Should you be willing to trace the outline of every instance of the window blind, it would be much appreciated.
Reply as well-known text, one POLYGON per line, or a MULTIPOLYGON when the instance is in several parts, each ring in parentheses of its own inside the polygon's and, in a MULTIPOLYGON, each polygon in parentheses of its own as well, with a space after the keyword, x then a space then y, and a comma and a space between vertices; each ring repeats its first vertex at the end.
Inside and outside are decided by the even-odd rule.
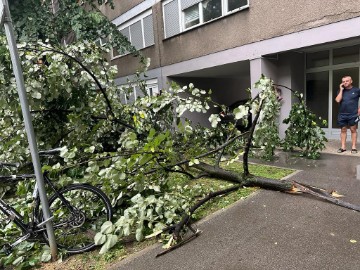
POLYGON ((192 6, 201 2, 201 0, 181 0, 181 9, 183 10, 188 8, 192 6))
POLYGON ((130 26, 130 37, 132 45, 137 49, 141 49, 144 48, 143 40, 143 36, 142 31, 141 21, 139 21, 131 25, 130 26))
POLYGON ((143 19, 144 35, 145 47, 150 46, 154 44, 154 39, 153 22, 153 17, 151 13, 150 15, 149 15, 143 19))
POLYGON ((165 38, 170 37, 180 33, 180 22, 178 6, 178 0, 174 0, 165 5, 164 6, 164 14, 165 34, 165 38))

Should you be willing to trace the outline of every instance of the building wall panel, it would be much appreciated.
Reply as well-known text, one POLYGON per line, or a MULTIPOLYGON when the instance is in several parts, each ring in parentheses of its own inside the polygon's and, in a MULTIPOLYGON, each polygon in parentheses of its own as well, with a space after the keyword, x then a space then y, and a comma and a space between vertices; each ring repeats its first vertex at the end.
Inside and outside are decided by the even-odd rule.
POLYGON ((99 7, 100 11, 104 14, 111 20, 112 20, 121 15, 145 1, 146 0, 113 0, 113 2, 115 7, 116 8, 112 9, 109 4, 104 4, 99 7))
MULTIPOLYGON (((289 34, 353 18, 360 16, 360 6, 358 0, 346 0, 342 1, 332 0, 306 0, 302 1, 288 0, 250 0, 250 4, 249 8, 232 14, 166 39, 164 33, 162 2, 158 2, 152 7, 154 24, 155 46, 143 50, 144 55, 153 59, 150 68, 156 68, 177 63, 199 57, 204 56, 264 40, 289 34)), ((117 0, 115 3, 118 16, 143 1, 127 1, 121 0, 120 8, 117 0)), ((128 62, 137 62, 135 58, 123 57, 116 60, 117 63, 126 62, 128 67, 137 65, 128 62)), ((119 68, 119 76, 124 76, 128 74, 132 74, 134 70, 127 68, 126 70, 119 68)), ((110 20, 115 16, 109 16, 110 20)))
POLYGON ((325 2, 321 0, 308 0, 304 1, 284 0, 273 0, 269 1, 257 0, 250 0, 250 5, 249 9, 241 11, 193 29, 168 39, 164 40, 161 47, 164 58, 163 64, 167 65, 198 57, 220 51, 263 40, 320 26, 360 16, 360 6, 358 0, 349 0, 343 1, 329 0, 325 2))

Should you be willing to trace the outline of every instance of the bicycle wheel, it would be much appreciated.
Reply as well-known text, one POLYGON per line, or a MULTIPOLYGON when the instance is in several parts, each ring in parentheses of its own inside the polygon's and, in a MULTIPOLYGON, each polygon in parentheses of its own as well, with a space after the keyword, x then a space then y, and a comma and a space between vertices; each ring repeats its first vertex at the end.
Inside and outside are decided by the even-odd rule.
MULTIPOLYGON (((99 189, 93 186, 85 184, 72 184, 61 189, 49 199, 49 206, 50 210, 53 215, 53 222, 55 238, 58 246, 67 250, 67 252, 72 254, 84 252, 90 250, 95 246, 94 241, 95 234, 100 231, 101 224, 112 219, 112 209, 111 204, 107 196, 99 189)), ((48 239, 46 232, 45 233, 45 238, 48 239)))

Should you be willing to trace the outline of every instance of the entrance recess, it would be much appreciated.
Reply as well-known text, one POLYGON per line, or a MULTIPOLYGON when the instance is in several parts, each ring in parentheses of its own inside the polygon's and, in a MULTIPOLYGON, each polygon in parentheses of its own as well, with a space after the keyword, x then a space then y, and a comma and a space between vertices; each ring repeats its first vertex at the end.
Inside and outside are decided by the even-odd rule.
POLYGON ((335 100, 343 76, 351 76, 353 80, 353 86, 359 87, 360 57, 360 48, 359 44, 354 46, 334 49, 311 53, 307 53, 306 60, 306 102, 311 111, 322 119, 318 122, 323 128, 328 139, 339 139, 340 134, 340 130, 337 124, 337 118, 339 105, 335 100), (326 120, 328 125, 322 126, 322 120, 326 120))

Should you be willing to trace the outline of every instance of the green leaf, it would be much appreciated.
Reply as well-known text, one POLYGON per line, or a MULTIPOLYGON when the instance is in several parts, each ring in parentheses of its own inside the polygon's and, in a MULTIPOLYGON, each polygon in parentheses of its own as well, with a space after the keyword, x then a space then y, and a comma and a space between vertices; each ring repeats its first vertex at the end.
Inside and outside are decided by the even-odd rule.
POLYGON ((138 228, 136 230, 136 235, 135 233, 136 239, 136 240, 140 242, 142 239, 143 241, 144 236, 143 235, 143 227, 138 228))
POLYGON ((168 244, 163 245, 163 248, 166 249, 170 248, 174 240, 173 236, 171 236, 167 243, 168 244))
POLYGON ((49 262, 51 259, 51 255, 49 250, 45 250, 42 255, 41 257, 41 261, 44 262, 49 262))
POLYGON ((213 128, 217 127, 218 124, 221 120, 218 114, 212 114, 211 116, 210 114, 209 120, 211 124, 211 125, 213 128))
POLYGON ((248 115, 248 107, 247 107, 243 105, 240 106, 234 109, 235 119, 241 119, 248 115))
POLYGON ((106 221, 101 227, 100 233, 101 232, 103 234, 109 234, 113 232, 115 228, 115 227, 111 221, 106 221))
POLYGON ((95 245, 101 245, 105 243, 107 237, 105 236, 107 235, 105 235, 100 232, 99 232, 95 235, 94 239, 95 245))
POLYGON ((154 237, 162 233, 164 231, 162 230, 157 230, 159 231, 154 231, 152 234, 148 235, 145 237, 146 239, 154 237))
POLYGON ((95 147, 96 146, 91 146, 89 147, 84 149, 84 152, 89 153, 94 153, 95 147))
POLYGON ((18 257, 18 258, 14 260, 12 264, 15 265, 17 265, 24 261, 24 257, 22 256, 18 257))
POLYGON ((32 92, 31 95, 33 98, 37 99, 41 99, 42 96, 40 92, 34 91, 36 92, 32 92))
POLYGON ((53 168, 51 169, 59 169, 61 166, 59 162, 57 163, 51 167, 53 168))
POLYGON ((115 235, 109 234, 111 235, 107 235, 107 239, 105 243, 102 247, 99 253, 99 254, 103 254, 105 253, 117 243, 118 239, 119 238, 115 235))

